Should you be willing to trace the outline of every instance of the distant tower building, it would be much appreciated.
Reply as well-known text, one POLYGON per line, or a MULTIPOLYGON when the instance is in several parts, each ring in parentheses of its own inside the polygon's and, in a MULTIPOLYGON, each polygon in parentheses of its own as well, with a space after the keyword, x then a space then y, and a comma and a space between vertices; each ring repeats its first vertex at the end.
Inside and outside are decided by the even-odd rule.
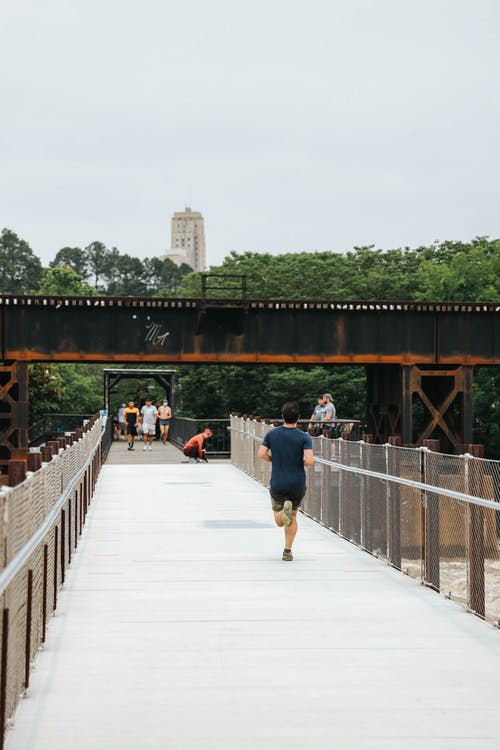
POLYGON ((171 222, 171 247, 164 257, 169 258, 178 265, 185 263, 192 267, 196 271, 201 271, 205 270, 206 264, 206 249, 205 244, 204 221, 202 214, 196 211, 192 211, 190 207, 186 207, 184 211, 174 213, 171 222))

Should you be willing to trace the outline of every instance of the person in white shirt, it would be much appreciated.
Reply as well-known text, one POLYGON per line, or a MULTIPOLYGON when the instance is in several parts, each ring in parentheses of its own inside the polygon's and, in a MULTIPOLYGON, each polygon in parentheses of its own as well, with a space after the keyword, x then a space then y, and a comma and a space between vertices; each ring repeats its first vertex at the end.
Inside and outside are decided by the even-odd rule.
POLYGON ((151 397, 147 397, 145 405, 141 409, 141 422, 144 441, 144 445, 143 450, 152 450, 152 443, 154 439, 156 431, 156 422, 158 414, 156 407, 152 403, 151 397))

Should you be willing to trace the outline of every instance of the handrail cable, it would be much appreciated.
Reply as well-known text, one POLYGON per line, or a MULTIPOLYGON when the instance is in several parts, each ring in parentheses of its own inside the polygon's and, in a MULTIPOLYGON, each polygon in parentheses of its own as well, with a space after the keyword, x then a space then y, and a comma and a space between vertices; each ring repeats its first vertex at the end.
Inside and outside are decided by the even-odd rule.
MULTIPOLYGON (((359 467, 352 467, 330 460, 315 456, 315 461, 330 466, 339 470, 345 471, 387 481, 387 480, 419 490, 423 490, 425 494, 429 493, 443 495, 472 504, 478 505, 498 511, 500 511, 500 503, 495 501, 470 495, 442 487, 431 485, 397 476, 373 471, 359 467)), ((262 439, 256 436, 234 428, 228 428, 230 431, 238 433, 262 443, 262 439)))

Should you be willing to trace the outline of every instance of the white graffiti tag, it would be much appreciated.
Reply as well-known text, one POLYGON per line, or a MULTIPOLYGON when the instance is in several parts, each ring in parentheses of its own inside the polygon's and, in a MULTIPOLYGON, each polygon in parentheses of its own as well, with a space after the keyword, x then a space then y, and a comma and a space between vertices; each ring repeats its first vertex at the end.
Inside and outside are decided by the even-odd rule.
POLYGON ((165 330, 161 324, 152 321, 146 324, 147 332, 145 338, 145 342, 149 342, 155 346, 164 346, 167 338, 170 334, 170 332, 165 330))

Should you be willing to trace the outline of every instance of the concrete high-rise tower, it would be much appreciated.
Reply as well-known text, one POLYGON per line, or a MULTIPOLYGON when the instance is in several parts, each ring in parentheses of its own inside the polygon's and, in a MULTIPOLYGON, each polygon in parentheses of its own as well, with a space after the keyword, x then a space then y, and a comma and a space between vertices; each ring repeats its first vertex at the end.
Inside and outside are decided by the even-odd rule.
POLYGON ((185 262, 196 271, 204 271, 206 266, 206 254, 204 224, 204 220, 201 212, 193 211, 188 205, 184 211, 174 213, 171 220, 171 244, 170 249, 164 257, 171 258, 178 266, 185 262))

